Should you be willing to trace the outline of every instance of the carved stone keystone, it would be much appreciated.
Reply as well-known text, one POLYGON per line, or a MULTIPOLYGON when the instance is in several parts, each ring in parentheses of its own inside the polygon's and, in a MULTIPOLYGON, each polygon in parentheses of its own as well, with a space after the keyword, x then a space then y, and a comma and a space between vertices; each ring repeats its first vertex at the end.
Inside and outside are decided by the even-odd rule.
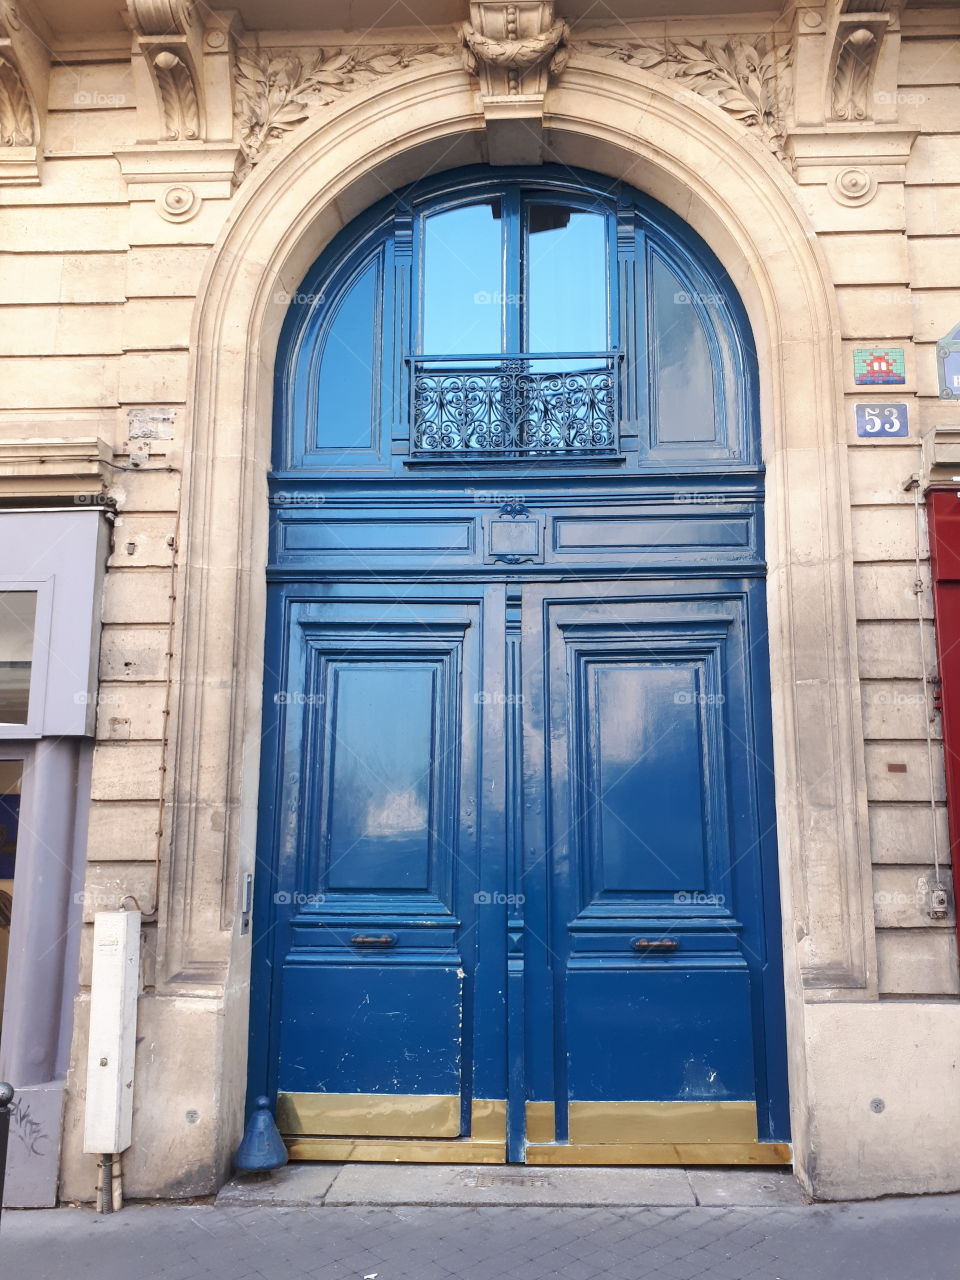
POLYGON ((541 159, 544 100, 550 77, 561 74, 568 57, 569 25, 556 16, 553 0, 520 0, 516 3, 503 3, 498 0, 470 0, 470 21, 460 25, 460 38, 465 69, 480 81, 480 98, 487 129, 489 159, 492 164, 540 163, 541 159))

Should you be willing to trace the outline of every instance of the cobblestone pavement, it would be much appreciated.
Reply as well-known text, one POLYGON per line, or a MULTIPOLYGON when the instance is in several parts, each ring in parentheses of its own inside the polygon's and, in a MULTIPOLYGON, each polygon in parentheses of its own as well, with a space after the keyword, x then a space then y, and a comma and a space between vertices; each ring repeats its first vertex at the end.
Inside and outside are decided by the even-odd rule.
POLYGON ((98 1217, 89 1208, 4 1213, 0 1232, 0 1275, 5 1280, 303 1280, 594 1280, 699 1280, 956 1280, 960 1273, 960 1196, 944 1196, 854 1204, 769 1207, 550 1208, 538 1207, 308 1207, 127 1206, 118 1216, 98 1217))

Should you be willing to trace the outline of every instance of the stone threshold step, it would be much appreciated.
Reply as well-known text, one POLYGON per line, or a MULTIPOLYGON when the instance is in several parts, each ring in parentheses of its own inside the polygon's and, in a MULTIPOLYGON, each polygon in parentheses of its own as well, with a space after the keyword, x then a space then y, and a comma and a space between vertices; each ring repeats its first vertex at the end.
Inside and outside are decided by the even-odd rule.
POLYGON ((566 1206, 691 1207, 696 1205, 723 1207, 787 1206, 804 1204, 804 1197, 790 1171, 774 1169, 646 1167, 550 1167, 483 1165, 294 1163, 269 1175, 249 1175, 235 1178, 222 1189, 216 1201, 218 1206, 424 1205, 457 1207, 483 1205, 506 1206, 566 1206))

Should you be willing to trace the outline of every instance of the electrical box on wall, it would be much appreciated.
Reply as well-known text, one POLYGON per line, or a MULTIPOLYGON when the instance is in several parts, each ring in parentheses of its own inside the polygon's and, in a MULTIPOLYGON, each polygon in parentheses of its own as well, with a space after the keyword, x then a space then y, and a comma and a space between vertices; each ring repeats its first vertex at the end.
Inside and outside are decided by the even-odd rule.
POLYGON ((137 1000, 140 982, 139 963, 141 916, 139 912, 116 911, 95 913, 84 1135, 84 1151, 93 1154, 112 1154, 124 1151, 131 1143, 137 1000))

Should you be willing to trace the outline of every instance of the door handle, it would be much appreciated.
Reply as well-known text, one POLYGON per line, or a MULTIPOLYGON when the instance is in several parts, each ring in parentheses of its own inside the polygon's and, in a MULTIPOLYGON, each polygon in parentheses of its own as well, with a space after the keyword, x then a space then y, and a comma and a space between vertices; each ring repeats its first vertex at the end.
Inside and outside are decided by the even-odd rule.
POLYGON ((350 940, 351 945, 361 947, 371 947, 388 948, 396 945, 397 939, 396 934, 385 933, 379 935, 357 934, 352 936, 350 940))
POLYGON ((632 945, 635 950, 642 952, 658 951, 663 952, 678 950, 679 942, 673 938, 666 938, 652 939, 641 937, 633 940, 632 945))

